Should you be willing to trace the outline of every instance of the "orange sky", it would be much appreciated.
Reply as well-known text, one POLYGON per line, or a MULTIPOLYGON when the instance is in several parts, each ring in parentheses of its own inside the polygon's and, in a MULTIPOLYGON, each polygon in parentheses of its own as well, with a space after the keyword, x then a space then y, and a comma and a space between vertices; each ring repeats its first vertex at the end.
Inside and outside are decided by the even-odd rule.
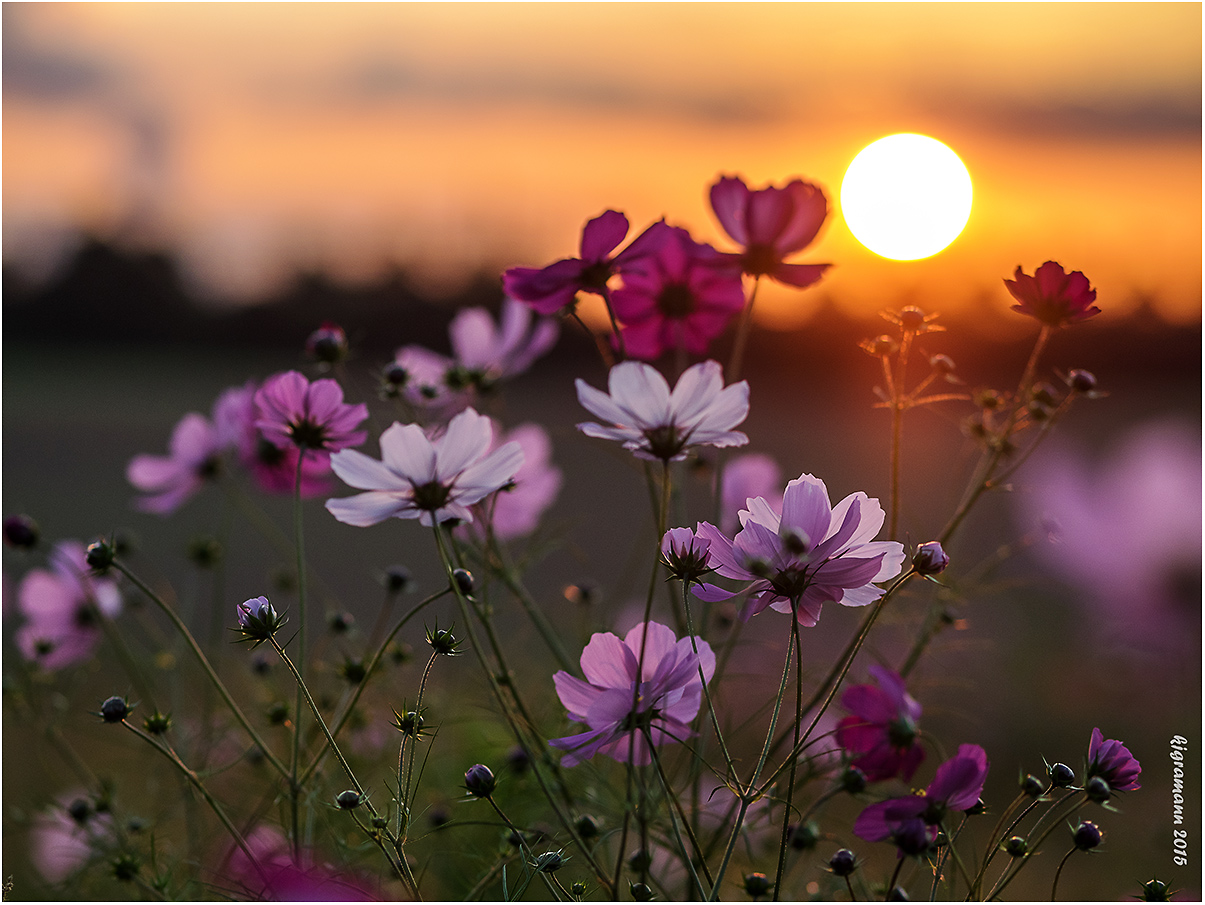
MULTIPOLYGON (((822 290, 849 308, 873 311, 904 299, 946 308, 1003 296, 1002 280, 1018 263, 1031 270, 1049 257, 1086 272, 1114 310, 1125 311, 1145 296, 1174 320, 1198 319, 1201 302, 1200 116, 1201 8, 1196 4, 9 4, 4 5, 4 254, 13 265, 45 269, 66 230, 80 226, 132 241, 164 242, 179 251, 196 286, 214 297, 255 297, 301 266, 322 265, 348 280, 369 278, 392 260, 419 270, 433 288, 452 288, 478 265, 540 264, 575 252, 580 224, 608 207, 624 210, 637 229, 661 215, 725 249, 730 248, 706 207, 706 189, 719 173, 740 173, 757 184, 800 175, 824 185, 835 210, 819 242, 798 259, 836 263, 822 290), (943 140, 964 158, 975 185, 975 205, 966 231, 948 250, 923 262, 894 262, 876 257, 853 240, 836 209, 843 169, 864 144, 894 131, 919 131, 943 140)), ((797 296, 768 294, 760 314, 784 325, 807 315, 797 296)))

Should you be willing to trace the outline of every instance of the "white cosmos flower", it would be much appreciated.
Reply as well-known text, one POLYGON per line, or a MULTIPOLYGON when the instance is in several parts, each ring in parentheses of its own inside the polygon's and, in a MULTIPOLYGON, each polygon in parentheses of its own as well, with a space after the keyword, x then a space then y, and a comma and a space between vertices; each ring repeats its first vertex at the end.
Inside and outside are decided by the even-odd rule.
POLYGON ((380 436, 381 462, 349 448, 331 455, 331 466, 337 476, 352 487, 368 491, 351 497, 327 500, 326 507, 341 523, 366 527, 389 518, 418 518, 424 526, 453 519, 472 522, 470 506, 509 483, 523 462, 523 454, 518 442, 509 442, 489 453, 493 430, 489 418, 468 407, 452 419, 443 435, 432 439, 416 424, 395 423, 380 436))
POLYGON ((580 403, 592 413, 610 424, 582 423, 576 427, 588 436, 619 441, 639 458, 668 461, 685 459, 688 448, 700 445, 724 447, 745 445, 749 439, 743 432, 731 430, 745 419, 748 413, 748 386, 745 380, 724 388, 721 366, 715 360, 692 365, 682 374, 672 392, 665 378, 652 366, 642 362, 628 361, 612 367, 608 381, 609 395, 577 379, 576 386, 580 403))

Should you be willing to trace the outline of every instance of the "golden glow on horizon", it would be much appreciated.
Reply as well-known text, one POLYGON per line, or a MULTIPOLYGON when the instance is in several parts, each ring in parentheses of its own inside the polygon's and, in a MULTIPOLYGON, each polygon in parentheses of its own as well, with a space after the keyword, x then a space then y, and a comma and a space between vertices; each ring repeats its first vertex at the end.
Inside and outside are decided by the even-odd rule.
POLYGON ((972 204, 972 183, 965 165, 949 147, 933 138, 913 133, 899 133, 879 139, 860 151, 846 171, 841 188, 841 209, 849 229, 862 244, 880 256, 896 260, 916 260, 934 255, 946 248, 961 233, 969 218, 972 204))

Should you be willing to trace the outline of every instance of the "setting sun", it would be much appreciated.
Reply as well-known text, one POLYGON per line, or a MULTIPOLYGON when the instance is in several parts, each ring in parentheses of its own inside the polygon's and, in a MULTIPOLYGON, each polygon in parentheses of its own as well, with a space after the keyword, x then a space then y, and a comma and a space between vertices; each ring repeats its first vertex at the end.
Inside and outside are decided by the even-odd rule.
POLYGON ((879 256, 899 260, 914 260, 932 256, 947 247, 961 232, 968 221, 972 204, 972 184, 966 167, 955 153, 943 143, 924 135, 904 133, 881 138, 860 151, 846 171, 841 190, 842 211, 848 227, 858 241, 879 256))

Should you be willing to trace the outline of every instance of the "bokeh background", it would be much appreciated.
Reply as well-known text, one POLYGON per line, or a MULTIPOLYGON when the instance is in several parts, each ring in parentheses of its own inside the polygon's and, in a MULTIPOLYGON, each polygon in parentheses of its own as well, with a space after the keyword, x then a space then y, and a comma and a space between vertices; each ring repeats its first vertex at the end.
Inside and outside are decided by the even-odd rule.
MULTIPOLYGON (((1155 874, 1199 897, 1200 865, 1172 866, 1169 737, 1191 740, 1190 814, 1200 814, 1201 6, 1175 3, 961 4, 5 4, 3 8, 4 511, 34 514, 50 537, 91 537, 121 526, 141 537, 140 556, 167 578, 181 572, 187 540, 219 519, 217 502, 201 499, 172 521, 132 512, 124 464, 137 452, 159 452, 184 411, 206 411, 222 388, 302 364, 301 343, 323 319, 341 323, 353 341, 353 397, 371 397, 375 371, 405 342, 447 350, 446 323, 455 307, 499 304, 501 269, 574 255, 581 223, 609 207, 626 212, 636 229, 662 216, 723 249, 731 248, 707 208, 706 189, 720 173, 739 173, 756 186, 801 175, 826 187, 833 215, 802 260, 835 263, 822 284, 802 294, 768 285, 759 298, 749 366, 752 448, 775 455, 788 478, 806 470, 825 478, 834 496, 887 493, 887 415, 871 408, 878 367, 855 344, 884 330, 877 312, 913 303, 940 314, 949 331, 926 338, 926 350, 952 355, 969 386, 1011 389, 1027 356, 1034 325, 1011 312, 1002 279, 1051 259, 1089 275, 1104 314, 1054 337, 1046 369, 1091 368, 1109 395, 1077 407, 1050 446, 1031 460, 1008 494, 987 500, 953 554, 973 563, 1052 517, 1064 531, 1006 563, 971 600, 955 601, 958 619, 915 675, 932 731, 947 743, 981 742, 994 761, 988 796, 1007 803, 1018 773, 1040 769, 1043 757, 1078 764, 1093 725, 1126 742, 1144 765, 1143 786, 1107 818, 1108 852, 1063 877, 1067 898, 1120 898, 1155 874), (844 168, 869 141, 900 130, 932 134, 960 154, 974 180, 975 204, 965 233, 941 254, 919 262, 888 261, 859 246, 842 221, 837 197, 844 168)), ((508 390, 504 421, 539 420, 549 428, 566 484, 547 521, 565 547, 543 560, 532 585, 571 639, 617 620, 643 579, 625 579, 630 519, 645 512, 644 485, 622 455, 577 435, 573 377, 604 382, 588 341, 567 327, 556 350, 508 390), (602 588, 604 604, 586 613, 560 590, 588 579, 602 588)), ((914 544, 937 532, 958 495, 973 455, 955 405, 917 413, 906 429, 903 527, 914 544)), ((340 605, 371 621, 375 569, 403 560, 429 588, 437 582, 428 537, 405 527, 360 533, 312 513, 314 562, 340 605)), ((63 789, 63 768, 8 721, 4 737, 4 868, 25 898, 52 894, 28 865, 27 818, 63 789)), ((858 613, 830 612, 807 641, 819 670, 857 622, 858 613)), ((229 576, 232 599, 261 594, 277 554, 248 545, 257 558, 229 576)), ((109 673, 98 664, 54 692, 81 715, 109 673)), ((769 614, 746 637, 752 652, 781 650, 783 625, 769 614)), ((1046 898, 1052 867, 1041 867, 1010 888, 1019 898, 1046 898)), ((897 663, 907 645, 888 636, 870 656, 897 663)), ((920 618, 929 599, 919 595, 898 617, 905 628, 920 618)), ((16 582, 28 564, 5 551, 5 579, 16 582)), ((98 756, 121 758, 122 744, 96 737, 98 756)))

